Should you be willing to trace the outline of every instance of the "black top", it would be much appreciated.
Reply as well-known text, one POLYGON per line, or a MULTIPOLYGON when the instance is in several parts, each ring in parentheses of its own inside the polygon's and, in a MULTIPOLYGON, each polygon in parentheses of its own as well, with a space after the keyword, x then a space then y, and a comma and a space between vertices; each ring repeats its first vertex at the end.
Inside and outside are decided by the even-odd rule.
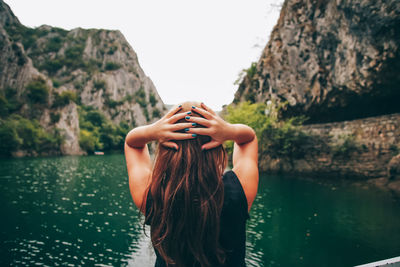
MULTIPOLYGON (((224 201, 220 219, 220 244, 225 249, 226 255, 226 261, 224 266, 235 267, 240 267, 245 266, 245 248, 246 232, 245 234, 246 221, 249 217, 247 200, 239 180, 236 174, 230 170, 223 175, 224 191, 224 201)), ((155 250, 157 257, 155 267, 162 267, 166 266, 164 261, 155 250)), ((146 212, 148 212, 152 201, 151 195, 149 192, 146 203, 146 212)))

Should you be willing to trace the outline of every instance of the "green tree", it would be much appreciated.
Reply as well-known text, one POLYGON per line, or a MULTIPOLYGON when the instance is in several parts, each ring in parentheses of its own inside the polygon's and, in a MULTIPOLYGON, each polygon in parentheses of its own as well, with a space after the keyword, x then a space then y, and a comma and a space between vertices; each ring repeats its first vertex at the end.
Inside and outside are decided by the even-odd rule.
POLYGON ((142 88, 144 87, 140 87, 140 88, 135 94, 135 101, 143 108, 145 108, 147 106, 146 99, 146 94, 144 89, 142 88))
POLYGON ((61 94, 55 93, 55 99, 53 103, 53 107, 62 107, 69 104, 71 102, 77 102, 77 93, 71 90, 65 90, 67 91, 63 91, 61 94))
POLYGON ((265 127, 267 123, 269 123, 273 118, 266 116, 267 105, 260 103, 251 103, 248 101, 246 102, 242 102, 237 105, 231 105, 227 106, 227 113, 224 117, 227 121, 234 124, 239 123, 245 124, 249 126, 254 129, 258 138, 260 138, 261 134, 265 127))
POLYGON ((99 140, 99 138, 96 134, 95 132, 90 132, 86 130, 82 129, 81 131, 80 129, 79 143, 81 148, 86 151, 89 152, 93 152, 96 150, 101 150, 103 147, 99 140))
POLYGON ((81 60, 83 55, 84 46, 82 45, 77 45, 70 47, 65 50, 65 55, 67 59, 74 60, 81 60))
POLYGON ((95 126, 101 126, 106 120, 105 116, 99 111, 95 110, 92 110, 86 113, 85 119, 91 123, 95 126))
POLYGON ((97 80, 95 81, 94 82, 94 88, 99 90, 100 89, 105 89, 106 87, 106 82, 103 80, 97 80))
POLYGON ((46 70, 50 75, 54 75, 55 74, 63 67, 65 63, 63 58, 55 57, 57 58, 52 59, 48 59, 43 62, 38 68, 40 69, 38 70, 46 70))
POLYGON ((121 68, 121 64, 114 62, 106 62, 105 69, 109 71, 116 70, 120 68, 121 68))
MULTIPOLYGON (((266 153, 272 157, 282 157, 299 158, 303 156, 310 141, 310 136, 305 133, 301 130, 300 125, 305 121, 305 117, 294 117, 284 121, 280 121, 277 116, 280 105, 278 107, 271 102, 267 105, 262 103, 257 103, 243 102, 236 105, 231 105, 227 107, 224 118, 231 123, 240 123, 247 124, 255 130, 259 143, 260 152, 266 153)), ((226 145, 228 152, 232 152, 233 143, 228 141, 226 145)))
POLYGON ((156 108, 155 108, 152 113, 152 117, 154 118, 158 118, 161 117, 161 112, 156 108))
POLYGON ((153 107, 157 104, 157 100, 154 94, 152 93, 150 93, 149 96, 149 101, 152 107, 153 107))
POLYGON ((16 114, 13 114, 4 121, 0 121, 0 132, 1 150, 0 155, 10 155, 12 151, 15 151, 19 149, 30 151, 35 151, 39 153, 46 152, 53 150, 58 150, 63 141, 63 138, 58 129, 47 131, 44 130, 37 120, 29 120, 16 114))
POLYGON ((6 117, 4 116, 8 115, 8 102, 6 98, 2 95, 0 93, 0 117, 6 117))
POLYGON ((45 80, 41 79, 43 78, 39 78, 37 79, 32 81, 28 84, 26 88, 27 92, 27 96, 28 98, 32 103, 36 103, 45 104, 48 102, 49 90, 46 84, 45 80))
POLYGON ((24 140, 20 139, 16 130, 16 125, 13 124, 13 122, 7 121, 0 122, 0 155, 3 156, 7 156, 11 155, 11 152, 17 150, 24 140))

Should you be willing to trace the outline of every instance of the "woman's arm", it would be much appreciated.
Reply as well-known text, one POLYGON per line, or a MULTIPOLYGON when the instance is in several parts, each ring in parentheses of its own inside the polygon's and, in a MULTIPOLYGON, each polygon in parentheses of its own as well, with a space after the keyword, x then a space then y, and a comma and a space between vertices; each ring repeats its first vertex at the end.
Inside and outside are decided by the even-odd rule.
POLYGON ((151 181, 152 164, 150 158, 149 152, 146 144, 152 141, 158 141, 163 145, 174 149, 178 149, 178 145, 170 140, 181 140, 194 138, 191 133, 178 133, 175 132, 187 128, 193 127, 191 123, 183 123, 175 124, 178 120, 183 119, 186 115, 186 113, 181 113, 175 114, 182 108, 179 106, 174 108, 158 121, 152 124, 138 127, 131 130, 127 135, 125 141, 125 157, 128 171, 130 191, 134 202, 137 207, 141 208, 144 195, 148 186, 151 181))
POLYGON ((249 211, 257 193, 259 176, 258 169, 258 145, 256 136, 254 130, 247 125, 239 124, 231 124, 225 121, 217 115, 209 108, 202 103, 202 108, 193 107, 192 110, 203 116, 204 118, 189 117, 191 118, 189 120, 205 126, 207 128, 193 128, 188 132, 205 135, 209 135, 212 139, 209 143, 203 145, 202 149, 211 149, 216 147, 228 140, 234 140, 233 161, 233 170, 238 177, 245 192, 248 203, 249 211))

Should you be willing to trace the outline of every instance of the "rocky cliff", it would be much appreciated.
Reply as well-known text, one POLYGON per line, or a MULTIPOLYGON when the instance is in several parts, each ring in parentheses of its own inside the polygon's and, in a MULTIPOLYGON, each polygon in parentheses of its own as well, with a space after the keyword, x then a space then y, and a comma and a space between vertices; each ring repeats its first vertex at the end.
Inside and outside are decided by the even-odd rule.
POLYGON ((400 1, 394 0, 286 0, 283 5, 279 19, 263 52, 260 59, 249 68, 236 93, 234 102, 246 100, 261 102, 269 100, 288 103, 282 111, 284 118, 300 114, 309 116, 309 123, 338 121, 399 112, 400 88, 400 1))
MULTIPOLYGON (((90 131, 97 135, 98 140, 103 134, 95 131, 101 131, 105 124, 113 131, 122 124, 126 128, 146 123, 160 117, 165 109, 164 105, 151 80, 145 75, 138 62, 137 55, 122 34, 118 31, 79 28, 69 31, 45 25, 34 29, 23 26, 4 2, 0 0, 0 97, 4 108, 2 114, 3 120, 14 113, 30 120, 37 120, 46 132, 55 130, 62 135, 61 154, 82 154, 82 136, 90 136, 90 131), (85 118, 90 118, 92 125, 86 125, 82 130, 82 126, 85 122, 85 118), (96 125, 96 119, 101 121, 96 125), (97 126, 93 131, 93 126, 97 126)), ((30 154, 26 151, 21 154, 30 154)))
POLYGON ((258 103, 266 103, 268 107, 274 106, 274 116, 285 122, 295 121, 303 116, 308 117, 306 124, 298 128, 266 129, 260 135, 259 165, 261 171, 297 174, 305 176, 344 178, 356 178, 370 181, 400 193, 400 29, 400 1, 394 0, 285 0, 281 12, 280 17, 258 62, 254 62, 245 72, 235 95, 234 102, 248 101, 258 103))

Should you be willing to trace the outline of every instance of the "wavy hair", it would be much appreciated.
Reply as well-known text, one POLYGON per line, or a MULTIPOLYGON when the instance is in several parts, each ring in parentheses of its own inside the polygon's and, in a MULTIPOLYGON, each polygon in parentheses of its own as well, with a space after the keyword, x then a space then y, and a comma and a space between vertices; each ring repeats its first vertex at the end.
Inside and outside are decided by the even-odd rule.
MULTIPOLYGON (((152 200, 146 210, 145 221, 151 225, 151 240, 155 249, 164 260, 168 266, 192 266, 196 264, 203 266, 218 266, 223 264, 225 259, 225 252, 219 243, 220 223, 220 215, 223 204, 224 194, 224 188, 222 180, 222 176, 227 163, 226 153, 222 145, 216 148, 202 151, 201 145, 210 141, 210 137, 199 135, 195 138, 187 140, 175 141, 180 148, 176 151, 158 144, 152 175, 152 180, 148 191, 152 200)), ((188 112, 192 105, 199 106, 197 103, 183 103, 180 112, 188 112)), ((192 116, 201 116, 193 112, 192 116)), ((195 127, 203 127, 199 125, 195 127)))

